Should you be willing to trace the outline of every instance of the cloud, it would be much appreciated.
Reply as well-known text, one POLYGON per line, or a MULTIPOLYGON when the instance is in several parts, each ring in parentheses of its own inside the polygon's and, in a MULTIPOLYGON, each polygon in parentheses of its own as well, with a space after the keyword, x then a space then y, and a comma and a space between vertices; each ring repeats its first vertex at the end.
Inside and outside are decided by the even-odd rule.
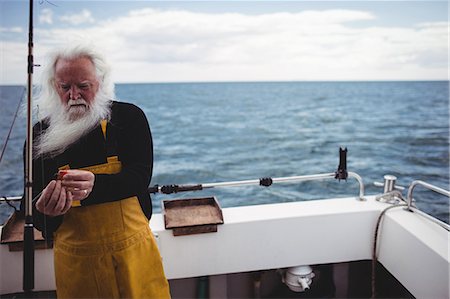
MULTIPOLYGON (((367 26, 377 16, 369 12, 353 10, 331 10, 269 13, 256 15, 249 15, 237 13, 199 13, 182 10, 141 9, 132 11, 119 17, 101 21, 89 27, 64 29, 58 28, 36 30, 40 41, 38 55, 40 62, 44 61, 42 55, 43 51, 65 42, 72 42, 76 39, 90 39, 100 46, 113 65, 115 81, 121 82, 229 81, 278 80, 446 80, 448 72, 448 22, 423 23, 408 27, 391 27, 367 26)), ((90 13, 83 13, 78 16, 90 17, 90 13)))
POLYGON ((52 10, 48 8, 45 8, 41 10, 39 17, 39 23, 42 24, 53 24, 53 12, 52 10))
POLYGON ((24 30, 20 27, 0 27, 0 33, 22 33, 23 31, 24 30))
POLYGON ((322 38, 328 36, 332 37, 336 31, 342 31, 340 23, 363 20, 369 20, 374 18, 371 14, 364 12, 339 10, 323 11, 309 11, 297 13, 278 13, 253 16, 240 14, 205 14, 182 11, 161 11, 150 9, 145 9, 138 11, 133 11, 127 16, 104 24, 117 34, 121 39, 125 39, 134 44, 132 48, 134 59, 140 59, 152 52, 152 61, 166 63, 184 61, 212 63, 258 63, 264 58, 281 55, 293 47, 299 46, 307 50, 308 48, 304 42, 317 43, 322 38), (289 47, 281 49, 284 45, 289 47))
POLYGON ((25 43, 7 41, 3 42, 3 40, 0 44, 0 61, 1 65, 0 72, 0 84, 25 84, 27 77, 27 72, 26 74, 27 66, 26 58, 27 48, 27 44, 25 43))
POLYGON ((92 17, 92 13, 88 10, 87 9, 83 9, 80 13, 72 15, 64 15, 60 17, 59 16, 59 21, 68 23, 72 25, 89 24, 95 23, 95 19, 92 17))

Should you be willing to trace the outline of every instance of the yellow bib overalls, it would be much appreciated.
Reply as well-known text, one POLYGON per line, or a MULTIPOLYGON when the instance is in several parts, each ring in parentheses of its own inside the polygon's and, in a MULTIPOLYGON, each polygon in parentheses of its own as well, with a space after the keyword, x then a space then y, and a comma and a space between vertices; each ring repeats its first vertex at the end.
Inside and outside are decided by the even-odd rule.
MULTIPOLYGON (((57 294, 57 298, 170 298, 169 287, 163 271, 161 258, 147 219, 142 210, 137 197, 133 196, 122 200, 94 205, 73 207, 65 214, 63 222, 54 235, 54 257, 57 294)), ((121 162, 115 157, 108 157, 108 162, 104 164, 83 168, 97 174, 114 174, 121 171, 121 162)), ((106 124, 102 124, 104 135, 106 131, 106 124)), ((60 169, 66 169, 71 167, 67 165, 60 169)))

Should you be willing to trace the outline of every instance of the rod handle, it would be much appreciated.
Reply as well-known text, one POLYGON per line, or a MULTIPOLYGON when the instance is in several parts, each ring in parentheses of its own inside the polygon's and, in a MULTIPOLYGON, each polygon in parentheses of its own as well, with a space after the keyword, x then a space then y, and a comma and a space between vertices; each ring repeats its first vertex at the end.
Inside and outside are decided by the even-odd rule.
POLYGON ((32 216, 26 216, 25 220, 24 233, 24 244, 23 267, 23 290, 27 292, 34 289, 34 232, 33 221, 32 216))

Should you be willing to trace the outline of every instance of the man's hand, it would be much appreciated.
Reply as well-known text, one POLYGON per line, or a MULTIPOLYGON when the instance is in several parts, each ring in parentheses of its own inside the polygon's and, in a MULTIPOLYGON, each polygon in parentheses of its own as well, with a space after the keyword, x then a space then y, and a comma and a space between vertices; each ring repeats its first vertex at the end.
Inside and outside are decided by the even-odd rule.
POLYGON ((79 170, 75 169, 73 170, 65 170, 59 172, 64 172, 61 182, 62 186, 72 193, 73 197, 73 200, 83 200, 89 196, 92 191, 94 184, 95 176, 92 172, 84 170, 79 170))
POLYGON ((73 195, 66 188, 61 185, 61 181, 57 180, 52 180, 46 187, 39 198, 36 203, 36 209, 40 212, 46 215, 51 216, 57 216, 65 214, 70 208, 73 200, 73 195))

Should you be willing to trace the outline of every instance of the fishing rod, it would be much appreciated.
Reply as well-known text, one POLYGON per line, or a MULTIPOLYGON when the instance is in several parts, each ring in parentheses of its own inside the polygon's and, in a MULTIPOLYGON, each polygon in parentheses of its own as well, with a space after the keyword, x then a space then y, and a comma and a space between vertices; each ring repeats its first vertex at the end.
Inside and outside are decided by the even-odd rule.
POLYGON ((273 183, 292 182, 310 181, 317 180, 332 179, 345 180, 349 177, 355 178, 359 184, 359 200, 364 200, 364 185, 361 177, 356 173, 347 171, 346 166, 346 157, 347 149, 340 148, 340 162, 338 168, 335 172, 329 173, 318 174, 298 176, 284 177, 272 178, 268 177, 256 179, 224 182, 198 184, 182 185, 178 185, 174 184, 170 185, 155 185, 148 188, 148 193, 156 193, 169 194, 181 192, 197 191, 219 187, 232 187, 250 185, 257 185, 267 187, 271 186, 273 183))
POLYGON ((29 0, 29 21, 28 44, 28 55, 27 59, 28 63, 27 71, 28 75, 27 86, 27 125, 26 148, 25 179, 24 210, 25 215, 24 236, 23 269, 23 289, 25 293, 31 292, 34 288, 34 228, 32 209, 32 156, 33 133, 32 130, 32 79, 34 63, 33 52, 33 0, 29 0))

